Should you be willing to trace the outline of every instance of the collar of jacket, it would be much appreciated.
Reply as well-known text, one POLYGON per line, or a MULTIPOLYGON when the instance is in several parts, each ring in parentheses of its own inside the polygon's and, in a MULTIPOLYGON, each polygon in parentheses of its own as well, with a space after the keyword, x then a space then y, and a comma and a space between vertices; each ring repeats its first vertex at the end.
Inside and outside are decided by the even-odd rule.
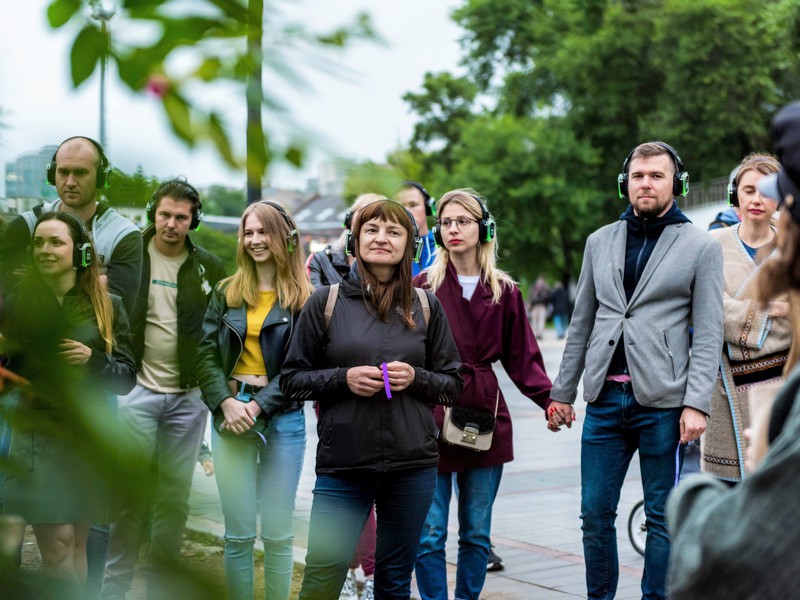
MULTIPOLYGON (((243 340, 247 332, 247 304, 243 303, 240 307, 228 307, 222 319, 239 334, 243 340)), ((291 322, 292 316, 289 310, 280 305, 277 300, 270 310, 261 326, 262 331, 271 325, 291 322)), ((221 291, 222 295, 226 292, 221 291)))
POLYGON ((628 231, 631 234, 638 237, 642 237, 647 233, 648 235, 659 234, 663 231, 666 226, 686 222, 691 223, 690 219, 678 208, 677 203, 674 199, 671 208, 663 215, 659 217, 643 218, 634 214, 632 205, 620 216, 620 220, 626 222, 628 231))
MULTIPOLYGON (((444 279, 442 286, 446 286, 451 288, 451 293, 455 293, 466 301, 466 298, 463 298, 463 288, 458 279, 458 274, 452 261, 448 260, 447 267, 447 275, 444 279)), ((483 281, 484 272, 481 269, 480 278, 470 301, 476 298, 492 298, 492 293, 491 288, 483 281)))

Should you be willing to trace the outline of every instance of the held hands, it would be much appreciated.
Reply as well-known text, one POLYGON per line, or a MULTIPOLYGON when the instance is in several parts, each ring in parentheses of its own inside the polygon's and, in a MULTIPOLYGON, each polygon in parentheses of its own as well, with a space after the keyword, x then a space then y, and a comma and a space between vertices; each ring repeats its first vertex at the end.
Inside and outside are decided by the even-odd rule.
POLYGON ((561 426, 566 425, 567 428, 571 428, 572 424, 576 419, 574 412, 573 406, 570 404, 552 401, 547 410, 548 429, 554 432, 561 431, 561 426))
POLYGON ((219 429, 230 431, 236 434, 241 434, 251 429, 256 422, 258 415, 262 413, 262 409, 254 399, 245 403, 229 396, 220 405, 223 411, 224 419, 219 429))
POLYGON ((63 339, 59 347, 59 355, 67 364, 75 366, 81 366, 87 363, 91 356, 92 351, 88 346, 76 341, 67 339, 63 339))

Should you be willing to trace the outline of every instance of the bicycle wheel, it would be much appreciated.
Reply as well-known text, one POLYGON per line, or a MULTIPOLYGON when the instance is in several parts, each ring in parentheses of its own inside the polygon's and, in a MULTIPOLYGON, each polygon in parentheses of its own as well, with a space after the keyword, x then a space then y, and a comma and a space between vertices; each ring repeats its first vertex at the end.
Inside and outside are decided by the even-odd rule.
POLYGON ((628 522, 628 532, 629 538, 634 549, 644 557, 647 532, 646 517, 644 509, 644 501, 640 500, 631 511, 628 522))

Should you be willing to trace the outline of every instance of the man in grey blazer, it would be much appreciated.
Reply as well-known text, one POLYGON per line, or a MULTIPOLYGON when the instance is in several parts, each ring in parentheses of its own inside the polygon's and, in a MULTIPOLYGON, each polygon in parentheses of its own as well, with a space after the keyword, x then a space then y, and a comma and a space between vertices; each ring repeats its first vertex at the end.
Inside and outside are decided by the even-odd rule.
POLYGON ((688 174, 674 148, 662 142, 650 142, 637 146, 626 159, 618 181, 620 195, 631 203, 618 222, 602 227, 587 239, 574 309, 559 373, 551 390, 550 429, 571 424, 579 379, 583 373, 584 400, 588 402, 582 435, 581 468, 581 513, 588 599, 610 599, 615 596, 619 571, 614 523, 621 489, 632 455, 638 448, 648 527, 642 590, 643 599, 664 599, 670 545, 664 516, 666 497, 677 480, 685 443, 697 439, 705 429, 723 341, 723 277, 721 247, 708 233, 693 225, 678 208, 674 198, 688 192, 688 174))

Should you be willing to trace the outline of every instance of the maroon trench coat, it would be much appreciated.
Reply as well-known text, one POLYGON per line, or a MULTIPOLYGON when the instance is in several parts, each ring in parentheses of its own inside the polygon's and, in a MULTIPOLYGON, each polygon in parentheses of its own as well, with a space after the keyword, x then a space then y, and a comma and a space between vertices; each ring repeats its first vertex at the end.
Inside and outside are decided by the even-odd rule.
MULTIPOLYGON (((552 384, 546 373, 540 350, 528 320, 524 300, 518 287, 506 288, 498 304, 492 304, 492 290, 480 281, 470 301, 464 299, 454 266, 448 263, 448 273, 436 294, 445 310, 462 360, 461 375, 465 383, 457 403, 465 407, 478 408, 494 412, 499 384, 491 365, 498 359, 521 393, 545 409, 549 403, 549 395, 552 384)), ((439 473, 459 472, 469 468, 493 466, 513 461, 513 441, 511 416, 501 390, 497 418, 492 445, 488 451, 480 452, 448 444, 439 440, 440 459, 439 473)), ((441 429, 444 411, 443 407, 436 406, 434 412, 437 425, 441 429)), ((417 287, 427 287, 426 274, 422 273, 413 280, 417 287)))

